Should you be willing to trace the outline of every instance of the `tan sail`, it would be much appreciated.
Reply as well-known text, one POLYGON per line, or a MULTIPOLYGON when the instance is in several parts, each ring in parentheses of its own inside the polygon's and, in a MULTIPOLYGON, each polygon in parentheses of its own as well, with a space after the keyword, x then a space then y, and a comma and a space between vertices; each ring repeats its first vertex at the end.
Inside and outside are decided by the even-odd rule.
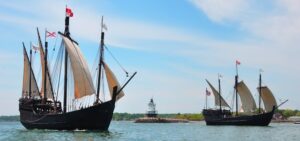
MULTIPOLYGON (((271 91, 268 87, 261 87, 261 97, 264 103, 264 105, 266 112, 269 112, 273 110, 273 106, 277 106, 277 103, 274 96, 271 91)), ((256 89, 259 91, 259 88, 256 89)))
POLYGON ((31 96, 34 97, 39 96, 39 91, 37 83, 33 72, 31 68, 30 70, 30 65, 28 55, 25 48, 23 48, 24 54, 24 67, 23 78, 22 95, 24 97, 28 97, 29 95, 29 88, 30 72, 31 74, 31 96))
POLYGON ((44 97, 44 85, 45 79, 46 79, 46 92, 47 96, 46 94, 47 98, 50 99, 54 99, 53 97, 54 93, 53 95, 53 90, 51 85, 49 74, 50 74, 49 71, 50 70, 48 66, 48 75, 47 73, 45 78, 45 73, 44 75, 45 71, 45 66, 44 51, 42 47, 41 43, 39 43, 39 47, 40 57, 42 69, 42 74, 41 89, 41 96, 44 97))
POLYGON ((72 41, 66 37, 62 36, 64 43, 65 46, 67 50, 70 60, 73 74, 74 82, 74 95, 76 99, 86 96, 90 95, 95 94, 95 90, 93 84, 91 76, 87 63, 82 54, 77 44, 72 41))
MULTIPOLYGON (((110 93, 111 97, 112 97, 113 93, 113 89, 116 85, 118 89, 118 92, 121 87, 119 84, 119 83, 114 74, 106 63, 102 63, 104 64, 104 68, 106 75, 106 77, 110 93)), ((117 95, 116 100, 118 100, 125 95, 123 91, 122 91, 117 95)))
POLYGON ((255 111, 256 110, 256 106, 255 101, 249 89, 242 80, 241 82, 239 82, 237 87, 238 93, 240 97, 242 104, 242 108, 245 113, 250 113, 255 111))
POLYGON ((221 100, 221 106, 227 107, 231 108, 230 107, 223 98, 224 97, 220 96, 219 92, 214 88, 208 80, 206 80, 206 81, 210 87, 212 91, 215 98, 215 104, 216 106, 220 106, 220 98, 221 100))

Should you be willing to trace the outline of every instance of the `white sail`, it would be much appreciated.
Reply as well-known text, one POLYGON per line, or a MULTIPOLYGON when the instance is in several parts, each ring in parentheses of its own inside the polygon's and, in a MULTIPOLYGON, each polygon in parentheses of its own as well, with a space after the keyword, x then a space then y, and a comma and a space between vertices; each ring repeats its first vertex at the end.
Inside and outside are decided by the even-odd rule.
MULTIPOLYGON (((273 106, 277 106, 277 103, 271 91, 268 87, 261 87, 261 97, 264 103, 264 105, 266 112, 269 112, 273 110, 273 106)), ((256 89, 259 91, 259 88, 256 89)))
POLYGON ((256 106, 255 101, 250 91, 243 81, 242 81, 240 82, 239 82, 237 87, 238 93, 240 97, 242 104, 242 108, 245 113, 250 113, 255 111, 256 110, 256 106))
POLYGON ((49 74, 50 74, 49 70, 50 70, 48 66, 48 74, 46 74, 46 77, 45 79, 45 61, 44 56, 45 58, 44 51, 41 44, 39 42, 39 47, 40 57, 42 69, 42 74, 41 89, 41 96, 44 97, 44 84, 46 78, 46 80, 46 94, 48 95, 46 95, 48 99, 54 99, 53 96, 54 95, 50 80, 49 74))
POLYGON ((39 96, 39 91, 37 83, 33 72, 31 68, 30 70, 30 65, 28 55, 25 48, 23 48, 24 56, 24 66, 23 79, 22 96, 24 97, 28 97, 29 95, 29 84, 31 83, 31 95, 33 97, 39 96), (31 74, 31 82, 30 82, 29 83, 30 79, 30 72, 31 74))
POLYGON ((220 98, 221 100, 221 106, 227 107, 231 108, 230 107, 223 98, 224 97, 220 96, 219 92, 214 88, 208 80, 206 80, 206 81, 210 87, 212 91, 215 98, 215 104, 216 106, 220 106, 220 98))
MULTIPOLYGON (((113 89, 116 85, 118 89, 117 90, 118 92, 121 87, 119 84, 119 83, 114 74, 106 63, 103 62, 104 66, 105 74, 106 72, 106 77, 110 93, 111 97, 113 96, 113 89)), ((125 95, 123 91, 119 92, 119 93, 116 98, 116 100, 118 100, 125 95)))
POLYGON ((90 95, 95 94, 95 91, 91 76, 87 63, 82 54, 77 44, 70 40, 69 38, 62 36, 64 43, 65 46, 67 50, 70 60, 73 74, 74 82, 74 95, 76 99, 86 96, 90 95))

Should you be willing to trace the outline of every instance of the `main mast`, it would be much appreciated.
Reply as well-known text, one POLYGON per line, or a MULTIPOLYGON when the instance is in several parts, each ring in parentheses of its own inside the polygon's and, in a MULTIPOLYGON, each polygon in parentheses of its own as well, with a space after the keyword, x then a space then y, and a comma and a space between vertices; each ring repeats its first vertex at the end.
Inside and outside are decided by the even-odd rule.
POLYGON ((100 83, 101 77, 102 68, 102 64, 104 53, 104 38, 105 34, 103 30, 103 18, 102 16, 101 25, 101 36, 100 49, 100 53, 98 67, 98 74, 97 83, 97 87, 96 102, 94 103, 98 103, 100 99, 99 100, 100 92, 100 85, 101 87, 100 83))
MULTIPOLYGON (((68 68, 68 55, 67 48, 65 48, 65 55, 64 70, 64 94, 63 109, 63 113, 66 113, 67 101, 67 82, 68 76, 67 78, 68 73, 67 75, 68 71, 67 72, 68 68)), ((70 37, 69 26, 69 16, 66 15, 65 22, 65 30, 64 32, 65 36, 70 37)))
POLYGON ((261 101, 262 87, 262 80, 261 76, 262 78, 261 73, 260 71, 259 78, 259 113, 261 113, 261 101))

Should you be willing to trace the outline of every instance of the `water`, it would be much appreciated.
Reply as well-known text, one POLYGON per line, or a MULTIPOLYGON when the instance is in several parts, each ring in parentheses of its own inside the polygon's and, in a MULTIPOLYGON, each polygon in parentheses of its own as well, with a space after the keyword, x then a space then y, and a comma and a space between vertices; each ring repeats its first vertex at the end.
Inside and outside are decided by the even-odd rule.
POLYGON ((140 124, 124 121, 113 121, 108 132, 73 131, 63 131, 41 130, 27 130, 18 122, 0 122, 0 140, 7 141, 79 141, 199 141, 203 140, 208 141, 258 141, 300 141, 300 125, 289 123, 271 123, 269 127, 246 127, 224 126, 205 126, 204 122, 179 123, 165 124, 140 124))

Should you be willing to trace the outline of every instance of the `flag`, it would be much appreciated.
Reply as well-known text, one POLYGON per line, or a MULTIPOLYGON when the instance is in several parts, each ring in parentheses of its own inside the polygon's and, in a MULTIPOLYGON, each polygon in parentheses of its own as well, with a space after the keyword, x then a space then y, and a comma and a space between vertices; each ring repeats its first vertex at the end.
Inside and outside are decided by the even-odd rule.
POLYGON ((259 71, 260 73, 264 72, 263 69, 259 69, 259 71))
POLYGON ((46 31, 46 35, 47 33, 46 37, 56 37, 56 32, 52 32, 46 31))
POLYGON ((206 95, 209 96, 211 95, 211 92, 206 89, 206 95))
POLYGON ((241 64, 240 61, 236 60, 236 65, 240 65, 241 64))
POLYGON ((36 54, 37 51, 39 51, 39 47, 35 45, 32 45, 32 48, 36 54))
POLYGON ((73 17, 73 13, 71 9, 67 7, 66 8, 66 13, 67 17, 73 17))
POLYGON ((103 29, 107 31, 108 29, 105 23, 103 23, 102 26, 103 29))

